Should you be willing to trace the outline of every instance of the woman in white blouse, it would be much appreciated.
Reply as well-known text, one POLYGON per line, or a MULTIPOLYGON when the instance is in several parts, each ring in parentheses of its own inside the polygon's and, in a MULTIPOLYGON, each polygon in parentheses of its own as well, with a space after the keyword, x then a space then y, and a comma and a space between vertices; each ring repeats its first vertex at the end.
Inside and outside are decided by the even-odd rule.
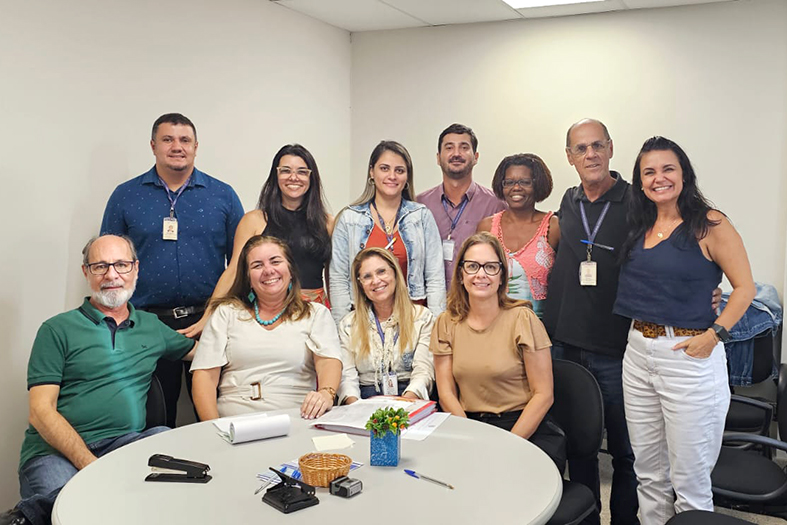
POLYGON ((414 399, 428 399, 434 383, 434 366, 429 344, 434 318, 429 309, 411 302, 402 272, 393 254, 383 248, 368 248, 358 253, 353 262, 351 273, 356 309, 345 316, 339 324, 339 335, 342 346, 343 373, 338 395, 340 402, 347 404, 376 395, 400 395, 414 399))
POLYGON ((302 418, 317 418, 332 407, 341 376, 341 351, 334 323, 328 309, 321 304, 306 302, 302 299, 299 281, 290 250, 285 243, 276 238, 257 235, 250 238, 239 254, 239 270, 227 296, 215 300, 215 308, 202 335, 192 366, 194 403, 201 420, 260 411, 300 407, 302 418))

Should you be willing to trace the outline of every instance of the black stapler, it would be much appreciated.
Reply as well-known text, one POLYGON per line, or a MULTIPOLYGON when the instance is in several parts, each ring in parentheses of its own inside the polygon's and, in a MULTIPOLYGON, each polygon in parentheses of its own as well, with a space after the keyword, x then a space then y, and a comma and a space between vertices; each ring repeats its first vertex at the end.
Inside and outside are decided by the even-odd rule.
POLYGON ((176 458, 162 454, 154 454, 149 458, 148 465, 152 467, 160 468, 169 471, 177 471, 183 473, 165 472, 155 472, 148 475, 144 481, 157 482, 201 483, 207 483, 213 478, 206 473, 211 469, 207 464, 176 458))
POLYGON ((319 504, 319 500, 315 495, 315 488, 301 481, 295 479, 273 468, 269 468, 281 479, 280 483, 268 489, 261 500, 286 514, 319 504))

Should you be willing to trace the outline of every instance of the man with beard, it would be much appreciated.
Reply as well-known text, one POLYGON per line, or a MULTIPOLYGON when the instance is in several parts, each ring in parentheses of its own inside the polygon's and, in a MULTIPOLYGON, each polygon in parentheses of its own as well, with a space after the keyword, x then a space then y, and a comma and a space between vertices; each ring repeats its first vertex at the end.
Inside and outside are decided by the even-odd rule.
MULTIPOLYGON (((195 125, 182 114, 173 113, 160 116, 153 125, 150 144, 155 158, 155 165, 147 172, 118 186, 108 200, 100 232, 129 236, 138 248, 142 267, 138 289, 133 302, 135 307, 155 314, 172 329, 183 330, 199 320, 218 280, 230 259, 236 227, 243 214, 242 203, 230 186, 196 169, 194 165, 198 144, 195 125)), ((175 427, 183 371, 180 363, 161 360, 155 373, 161 382, 166 401, 168 426, 175 427)), ((186 373, 187 385, 190 391, 190 374, 186 373)))
POLYGON ((128 238, 106 235, 90 240, 84 249, 82 271, 92 292, 79 308, 58 315, 44 322, 37 334, 28 363, 29 423, 22 446, 19 473, 21 501, 14 509, 0 516, 0 524, 20 525, 49 523, 53 503, 60 490, 77 472, 105 454, 134 441, 167 430, 165 426, 145 430, 147 395, 157 360, 163 358, 173 360, 190 359, 195 342, 168 328, 155 315, 137 310, 128 302, 134 291, 138 275, 139 263, 132 243, 128 238))
POLYGON ((434 216, 442 239, 442 255, 445 263, 446 283, 447 289, 450 285, 456 253, 466 238, 475 233, 478 223, 484 218, 505 209, 505 203, 497 198, 491 190, 474 182, 472 175, 473 169, 478 160, 478 140, 472 128, 456 123, 447 128, 440 134, 438 142, 437 163, 442 169, 443 183, 416 196, 417 201, 427 206, 434 216))

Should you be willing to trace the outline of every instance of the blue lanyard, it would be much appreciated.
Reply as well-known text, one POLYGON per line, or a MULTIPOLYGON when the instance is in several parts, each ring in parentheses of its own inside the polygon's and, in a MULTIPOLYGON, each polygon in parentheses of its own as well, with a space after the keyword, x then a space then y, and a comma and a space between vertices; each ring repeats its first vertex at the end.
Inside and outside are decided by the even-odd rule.
POLYGON ((581 216, 585 232, 587 236, 588 245, 592 245, 611 204, 611 201, 607 201, 598 219, 592 232, 590 230, 586 213, 583 202, 580 201, 581 216))
POLYGON ((451 221, 451 226, 448 233, 447 239, 450 239, 451 235, 458 223, 469 201, 466 194, 465 194, 460 205, 457 213, 455 217, 451 219, 445 195, 441 195, 441 202, 443 206, 445 212, 448 217, 451 221))
POLYGON ((159 179, 163 186, 167 194, 168 199, 171 205, 170 210, 170 217, 173 218, 174 216, 174 210, 177 202, 183 192, 190 182, 191 176, 188 178, 176 193, 174 199, 173 199, 169 188, 165 181, 159 176, 159 179))
MULTIPOLYGON (((384 332, 379 321, 379 319, 376 314, 373 314, 375 319, 376 327, 382 343, 384 349, 385 341, 385 337, 384 332)), ((394 335, 394 339, 393 344, 394 342, 394 346, 398 340, 399 332, 398 334, 398 328, 394 335)))
POLYGON ((371 201, 371 206, 374 207, 376 213, 377 213, 380 224, 383 226, 383 231, 386 237, 387 243, 387 247, 392 245, 391 242, 394 236, 393 231, 399 221, 401 213, 402 208, 402 204, 401 202, 396 214, 391 230, 391 234, 388 233, 388 228, 383 218, 378 209, 374 200, 371 201))

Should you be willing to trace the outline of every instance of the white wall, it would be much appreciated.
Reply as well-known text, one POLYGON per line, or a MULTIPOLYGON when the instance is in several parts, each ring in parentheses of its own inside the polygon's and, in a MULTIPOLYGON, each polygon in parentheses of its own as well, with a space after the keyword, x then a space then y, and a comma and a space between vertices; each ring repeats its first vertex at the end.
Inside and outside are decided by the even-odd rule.
POLYGON ((133 2, 90 0, 71 2, 32 0, 24 2, 0 2, 0 181, 3 197, 0 215, 3 248, 0 260, 0 411, 3 423, 0 427, 0 511, 18 500, 16 470, 27 411, 26 364, 35 331, 44 319, 78 305, 86 291, 79 267, 81 246, 98 230, 105 202, 115 185, 149 169, 154 160, 148 144, 151 124, 161 113, 180 111, 196 122, 200 144, 197 167, 233 185, 248 210, 254 206, 274 153, 286 142, 301 141, 314 155, 326 180, 326 192, 335 209, 346 203, 350 147, 350 34, 262 0, 228 0, 212 2, 137 0, 133 2))
POLYGON ((451 122, 461 122, 474 128, 480 140, 476 179, 489 186, 494 169, 505 155, 530 151, 543 157, 553 173, 555 190, 541 209, 556 209, 566 188, 578 184, 576 172, 568 165, 563 148, 567 126, 584 117, 595 117, 608 124, 615 146, 612 164, 630 182, 634 159, 644 140, 657 133, 674 139, 689 153, 706 196, 729 215, 744 238, 756 279, 783 288, 785 267, 785 169, 787 165, 787 3, 780 0, 754 0, 737 2, 548 19, 353 34, 352 176, 356 189, 363 182, 368 156, 377 140, 390 138, 401 141, 414 157, 416 190, 421 191, 441 182, 435 159, 437 135, 451 122))

